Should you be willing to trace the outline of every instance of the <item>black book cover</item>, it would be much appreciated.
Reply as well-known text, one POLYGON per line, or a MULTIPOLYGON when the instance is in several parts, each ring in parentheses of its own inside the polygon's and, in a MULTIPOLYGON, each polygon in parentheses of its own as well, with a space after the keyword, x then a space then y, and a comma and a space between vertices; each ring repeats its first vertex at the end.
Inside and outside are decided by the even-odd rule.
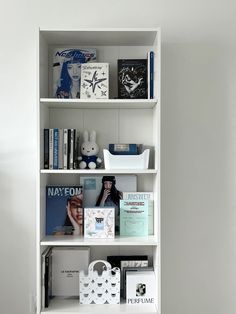
POLYGON ((51 270, 52 272, 51 268, 52 250, 50 249, 46 255, 45 258, 45 275, 44 280, 45 280, 44 284, 45 288, 45 307, 46 309, 49 305, 50 300, 51 296, 51 270))
POLYGON ((148 99, 147 86, 147 59, 119 59, 118 62, 118 98, 123 99, 148 99))

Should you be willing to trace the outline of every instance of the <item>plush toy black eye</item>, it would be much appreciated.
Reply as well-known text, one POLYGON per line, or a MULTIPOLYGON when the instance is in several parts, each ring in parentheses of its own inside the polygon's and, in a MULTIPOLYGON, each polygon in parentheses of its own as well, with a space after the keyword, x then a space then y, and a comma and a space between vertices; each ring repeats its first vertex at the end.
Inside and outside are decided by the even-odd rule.
POLYGON ((94 150, 94 148, 91 149, 94 150))
POLYGON ((84 147, 83 150, 85 149, 84 147))

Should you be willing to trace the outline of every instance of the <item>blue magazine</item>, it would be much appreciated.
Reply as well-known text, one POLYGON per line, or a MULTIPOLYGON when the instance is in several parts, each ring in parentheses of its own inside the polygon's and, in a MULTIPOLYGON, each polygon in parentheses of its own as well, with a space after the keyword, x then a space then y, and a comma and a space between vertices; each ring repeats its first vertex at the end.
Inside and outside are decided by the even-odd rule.
POLYGON ((46 189, 46 235, 83 235, 83 191, 82 186, 47 186, 46 189))
POLYGON ((96 61, 96 48, 86 48, 88 49, 72 47, 74 48, 55 48, 53 54, 53 92, 52 90, 53 97, 60 98, 80 98, 81 69, 81 64, 96 61))

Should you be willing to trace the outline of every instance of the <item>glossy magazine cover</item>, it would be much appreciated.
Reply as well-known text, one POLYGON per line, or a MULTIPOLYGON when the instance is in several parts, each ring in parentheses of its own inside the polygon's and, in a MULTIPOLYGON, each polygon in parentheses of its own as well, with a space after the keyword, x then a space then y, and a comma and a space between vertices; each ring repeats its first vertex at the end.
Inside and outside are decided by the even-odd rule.
POLYGON ((46 189, 46 235, 83 235, 83 190, 81 186, 47 186, 46 189))
POLYGON ((58 98, 80 98, 80 91, 81 69, 81 64, 89 62, 92 62, 96 60, 96 49, 92 48, 83 49, 79 48, 55 48, 53 54, 53 97, 58 98))

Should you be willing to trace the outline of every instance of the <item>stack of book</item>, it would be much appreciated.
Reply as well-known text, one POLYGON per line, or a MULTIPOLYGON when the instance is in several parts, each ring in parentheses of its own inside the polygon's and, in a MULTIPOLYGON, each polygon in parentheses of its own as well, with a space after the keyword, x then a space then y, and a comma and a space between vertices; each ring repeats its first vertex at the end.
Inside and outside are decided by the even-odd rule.
POLYGON ((79 137, 76 137, 76 129, 65 129, 53 128, 47 129, 47 127, 44 131, 44 169, 77 169, 77 153, 78 143, 79 137))

